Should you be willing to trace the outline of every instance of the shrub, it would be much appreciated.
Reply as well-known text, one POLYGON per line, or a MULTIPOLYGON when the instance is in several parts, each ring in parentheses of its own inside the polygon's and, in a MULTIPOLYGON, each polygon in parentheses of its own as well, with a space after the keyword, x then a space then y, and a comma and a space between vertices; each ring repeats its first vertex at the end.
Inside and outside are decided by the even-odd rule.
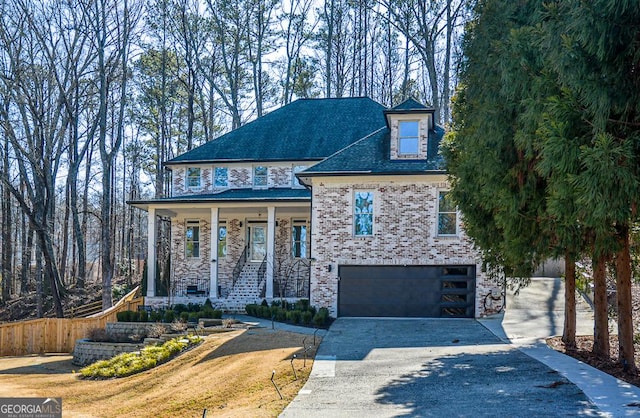
POLYGON ((133 312, 128 310, 127 311, 123 311, 119 312, 116 313, 116 317, 118 322, 131 322, 131 319, 133 312))
POLYGON ((276 320, 279 321, 284 321, 286 320, 287 312, 285 309, 281 308, 279 308, 276 313, 276 320))
POLYGON ((92 341, 97 342, 109 342, 111 339, 104 328, 92 328, 88 330, 87 334, 87 338, 92 341))
POLYGON ((271 316, 271 311, 269 307, 267 306, 261 306, 260 311, 260 315, 258 315, 262 318, 270 318, 271 316))
POLYGON ((314 325, 319 326, 325 325, 329 317, 329 312, 327 308, 324 307, 319 309, 317 313, 314 315, 313 320, 314 325))
POLYGON ((199 312, 190 312, 188 315, 188 322, 196 322, 198 321, 200 317, 199 312))
POLYGON ((175 312, 172 310, 166 310, 164 314, 164 322, 171 323, 173 323, 175 319, 175 312))
POLYGON ((164 317, 164 313, 160 311, 152 311, 149 316, 150 320, 150 321, 155 322, 162 322, 162 321, 164 317))
POLYGON ((302 314, 303 313, 299 310, 293 310, 295 311, 290 311, 291 317, 290 319, 292 323, 297 324, 299 324, 301 320, 302 314))
POLYGON ((133 322, 139 322, 140 320, 140 312, 136 311, 129 311, 131 312, 130 317, 130 321, 133 322))
POLYGON ((212 303, 210 299, 206 299, 206 300, 204 304, 205 309, 206 307, 213 308, 212 303))
POLYGON ((184 311, 180 313, 180 320, 183 322, 188 322, 189 318, 189 313, 190 312, 184 311))
POLYGON ((187 306, 187 311, 192 313, 194 312, 198 312, 203 309, 201 304, 193 303, 189 303, 187 306))
POLYGON ((159 324, 155 324, 148 328, 147 331, 147 336, 151 338, 157 338, 166 333, 166 327, 163 325, 159 324))
POLYGON ((254 316, 258 316, 258 310, 260 306, 261 305, 253 304, 249 304, 245 306, 245 311, 247 315, 254 316))
POLYGON ((301 299, 297 302, 297 306, 301 311, 305 311, 309 309, 309 300, 307 299, 301 299))
POLYGON ((223 312, 220 310, 217 309, 213 311, 213 319, 221 319, 222 317, 223 312))
POLYGON ((266 307, 270 306, 269 305, 267 301, 265 300, 267 299, 263 299, 261 303, 261 306, 266 307))
POLYGON ((175 320, 170 324, 170 328, 171 332, 178 333, 184 333, 186 330, 186 324, 183 322, 179 320, 175 320))
POLYGON ((148 322, 149 320, 149 313, 145 310, 141 311, 139 311, 139 321, 142 322, 148 322))
POLYGON ((301 315, 301 319, 303 324, 307 325, 311 323, 313 316, 313 314, 309 311, 303 311, 301 315))
POLYGON ((116 356, 109 360, 105 360, 99 361, 81 369, 80 373, 83 378, 92 378, 103 379, 128 376, 149 369, 166 361, 187 348, 201 342, 202 338, 195 336, 189 336, 173 339, 168 341, 161 346, 151 346, 143 348, 139 353, 124 353, 116 356))
POLYGON ((281 308, 278 306, 275 305, 270 308, 270 316, 268 317, 272 318, 277 317, 278 312, 281 308))
POLYGON ((183 304, 174 304, 172 308, 174 312, 178 315, 179 315, 183 312, 189 311, 187 305, 183 304))

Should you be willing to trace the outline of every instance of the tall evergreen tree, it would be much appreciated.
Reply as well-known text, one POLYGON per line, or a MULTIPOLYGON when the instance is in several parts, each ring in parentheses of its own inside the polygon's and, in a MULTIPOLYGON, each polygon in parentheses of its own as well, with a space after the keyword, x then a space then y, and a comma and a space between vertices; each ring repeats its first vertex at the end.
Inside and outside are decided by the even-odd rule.
MULTIPOLYGON (((489 261, 503 266, 505 273, 523 274, 545 256, 564 253, 569 265, 576 256, 588 252, 593 256, 596 311, 594 333, 594 353, 605 357, 609 355, 605 274, 608 262, 614 262, 618 295, 620 361, 627 369, 634 370, 630 296, 631 266, 629 254, 629 232, 636 217, 636 197, 638 193, 638 109, 637 40, 640 12, 624 1, 604 0, 589 3, 574 1, 550 3, 534 0, 516 3, 487 0, 478 3, 475 20, 470 27, 464 47, 467 58, 461 77, 463 87, 454 105, 457 120, 445 151, 454 177, 454 193, 464 213, 467 229, 489 261)), ((567 343, 572 341, 571 335, 565 335, 567 343)), ((569 317, 565 322, 571 328, 569 317)))

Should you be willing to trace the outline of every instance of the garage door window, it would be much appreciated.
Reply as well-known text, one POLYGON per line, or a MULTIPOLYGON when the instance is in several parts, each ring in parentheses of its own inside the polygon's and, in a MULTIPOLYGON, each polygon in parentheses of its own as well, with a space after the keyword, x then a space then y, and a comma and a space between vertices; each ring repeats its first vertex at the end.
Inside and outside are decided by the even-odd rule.
POLYGON ((438 235, 457 235, 457 214, 456 207, 452 200, 448 191, 439 191, 438 208, 438 235))
POLYGON ((359 191, 355 193, 354 206, 354 224, 355 236, 369 236, 373 235, 373 192, 363 191, 359 191))

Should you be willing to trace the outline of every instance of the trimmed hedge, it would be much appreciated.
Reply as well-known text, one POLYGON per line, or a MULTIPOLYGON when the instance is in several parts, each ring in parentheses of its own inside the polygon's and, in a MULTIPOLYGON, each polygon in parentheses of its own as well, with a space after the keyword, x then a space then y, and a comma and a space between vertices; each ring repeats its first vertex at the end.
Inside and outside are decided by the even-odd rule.
POLYGON ((164 322, 169 323, 173 322, 177 319, 183 322, 193 321, 194 322, 201 318, 214 319, 221 319, 223 314, 221 310, 217 310, 213 308, 210 302, 203 305, 195 304, 175 304, 172 309, 147 312, 148 311, 123 311, 116 314, 117 322, 164 322))
POLYGON ((329 312, 327 308, 321 308, 318 310, 314 307, 309 305, 308 299, 302 299, 294 303, 284 301, 274 300, 270 307, 264 299, 261 304, 248 304, 245 308, 247 315, 261 318, 272 319, 281 322, 287 322, 295 324, 313 325, 321 327, 327 325, 330 321, 329 312))

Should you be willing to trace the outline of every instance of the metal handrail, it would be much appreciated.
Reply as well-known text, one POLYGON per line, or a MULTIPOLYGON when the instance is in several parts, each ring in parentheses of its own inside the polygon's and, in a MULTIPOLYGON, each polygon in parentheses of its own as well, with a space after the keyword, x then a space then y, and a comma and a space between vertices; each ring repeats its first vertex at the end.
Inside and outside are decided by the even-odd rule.
POLYGON ((248 254, 249 247, 247 246, 246 245, 234 268, 232 274, 232 287, 235 287, 235 285, 246 263, 248 254))
POLYGON ((266 292, 266 287, 265 285, 262 289, 261 288, 263 284, 266 280, 266 263, 267 257, 265 256, 262 261, 258 270, 258 288, 262 290, 260 292, 260 297, 264 299, 266 292))

